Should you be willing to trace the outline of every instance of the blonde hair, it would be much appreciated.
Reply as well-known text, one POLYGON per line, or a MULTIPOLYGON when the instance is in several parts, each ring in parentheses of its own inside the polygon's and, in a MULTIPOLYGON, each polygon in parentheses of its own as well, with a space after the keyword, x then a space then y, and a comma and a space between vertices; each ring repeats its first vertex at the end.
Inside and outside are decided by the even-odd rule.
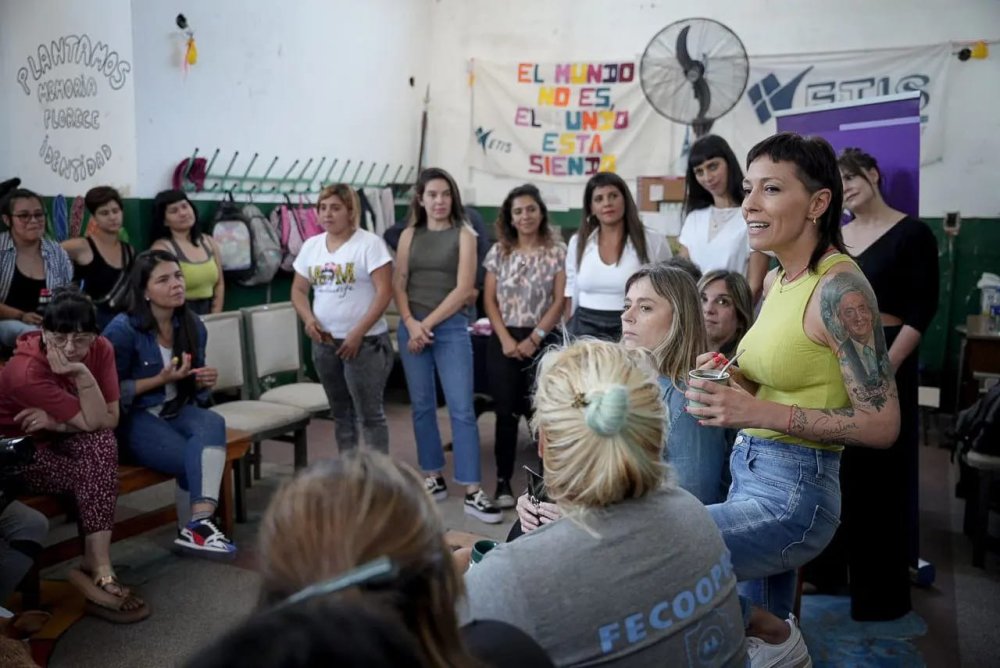
POLYGON ((640 497, 664 484, 666 468, 661 458, 665 413, 655 368, 647 352, 627 350, 619 344, 583 338, 567 347, 552 349, 543 356, 539 368, 532 425, 544 439, 543 457, 547 492, 567 515, 609 505, 630 498, 640 497))
POLYGON ((338 197, 349 211, 353 228, 356 229, 360 226, 361 210, 360 201, 358 194, 351 186, 341 183, 336 183, 324 187, 320 192, 316 201, 316 208, 318 209, 321 202, 331 197, 338 197))
POLYGON ((333 595, 347 599, 373 604, 399 615, 423 648, 429 665, 454 667, 476 665, 463 648, 454 603, 464 593, 463 582, 455 570, 436 506, 415 471, 383 454, 364 449, 345 454, 341 459, 317 463, 282 487, 273 497, 262 521, 259 540, 259 567, 262 577, 261 603, 274 605, 308 586, 336 576, 379 557, 388 556, 400 569, 399 582, 373 589, 355 586, 333 595))
POLYGON ((661 375, 668 378, 679 390, 678 383, 686 381, 688 372, 696 367, 697 356, 708 349, 707 336, 700 301, 700 295, 694 280, 687 271, 662 263, 644 265, 626 281, 626 293, 639 279, 648 278, 656 294, 670 302, 673 313, 670 327, 660 342, 652 351, 661 375))

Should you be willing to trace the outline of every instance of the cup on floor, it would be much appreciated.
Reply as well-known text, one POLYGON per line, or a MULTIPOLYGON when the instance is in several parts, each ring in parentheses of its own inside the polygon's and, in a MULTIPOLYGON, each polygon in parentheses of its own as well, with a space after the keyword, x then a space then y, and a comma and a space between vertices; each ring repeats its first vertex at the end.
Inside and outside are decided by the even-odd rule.
POLYGON ((488 552, 496 547, 500 543, 493 540, 484 539, 475 542, 472 549, 470 567, 471 567, 480 562, 488 552))

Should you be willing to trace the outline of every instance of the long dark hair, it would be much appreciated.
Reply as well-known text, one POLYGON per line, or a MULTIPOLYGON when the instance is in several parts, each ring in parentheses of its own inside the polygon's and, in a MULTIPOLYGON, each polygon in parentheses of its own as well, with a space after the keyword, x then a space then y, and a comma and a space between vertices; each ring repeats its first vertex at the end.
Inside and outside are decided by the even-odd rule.
POLYGON ((786 132, 776 134, 761 141, 750 150, 747 157, 747 168, 759 157, 766 156, 773 162, 790 162, 795 164, 798 178, 809 193, 813 194, 822 189, 831 190, 830 204, 817 221, 818 235, 817 243, 811 255, 808 266, 811 271, 815 271, 822 257, 831 246, 845 255, 849 255, 843 240, 841 228, 841 219, 843 211, 843 185, 836 155, 832 147, 825 139, 815 136, 803 137, 796 133, 786 132))
POLYGON ((599 172, 590 178, 585 187, 583 207, 584 214, 582 222, 577 234, 576 265, 580 266, 587 242, 594 230, 599 228, 599 223, 592 212, 591 202, 594 191, 599 187, 612 186, 618 189, 625 203, 624 218, 625 233, 618 251, 618 262, 630 239, 642 264, 648 263, 649 259, 645 233, 635 202, 625 181, 619 175, 609 172, 599 172))
POLYGON ((155 197, 153 203, 153 213, 150 231, 152 240, 171 239, 171 232, 165 222, 166 210, 170 205, 183 200, 188 202, 192 209, 195 219, 194 224, 189 231, 190 242, 194 245, 199 247, 202 235, 200 219, 196 208, 184 192, 179 190, 166 190, 158 193, 155 197))
POLYGON ((421 203, 422 197, 429 182, 436 179, 444 180, 448 183, 451 194, 451 209, 449 217, 453 227, 463 224, 469 224, 465 214, 457 184, 451 175, 446 171, 440 168, 431 167, 423 170, 420 174, 415 185, 409 209, 408 216, 409 225, 415 227, 426 226, 428 218, 426 210, 421 203))
POLYGON ((695 168, 708 160, 719 158, 724 159, 727 169, 726 193, 739 207, 744 197, 742 183, 744 175, 738 160, 728 143, 722 138, 716 135, 707 135, 695 140, 690 149, 685 180, 685 196, 683 208, 683 217, 692 211, 712 206, 715 197, 698 182, 694 172, 695 168))
MULTIPOLYGON (((157 323, 145 294, 152 272, 159 264, 168 263, 180 264, 177 258, 173 253, 164 250, 152 249, 138 254, 134 260, 130 275, 130 305, 129 312, 137 321, 137 328, 144 332, 157 332, 157 323)), ((198 330, 194 315, 185 302, 174 310, 173 356, 183 360, 183 354, 190 354, 193 362, 196 358, 198 347, 198 330)), ((198 393, 193 375, 177 383, 178 399, 184 403, 198 393)))
POLYGON ((503 255, 509 254, 517 244, 518 232, 513 223, 512 207, 515 199, 519 197, 531 197, 539 208, 541 220, 538 230, 539 237, 545 245, 551 245, 553 238, 548 216, 548 210, 537 187, 532 184, 525 184, 512 189, 506 196, 499 211, 495 226, 496 236, 503 255))
POLYGON ((46 331, 65 334, 76 333, 100 333, 97 322, 96 309, 90 297, 82 292, 74 285, 69 285, 54 289, 49 303, 46 308, 43 316, 42 327, 46 331))

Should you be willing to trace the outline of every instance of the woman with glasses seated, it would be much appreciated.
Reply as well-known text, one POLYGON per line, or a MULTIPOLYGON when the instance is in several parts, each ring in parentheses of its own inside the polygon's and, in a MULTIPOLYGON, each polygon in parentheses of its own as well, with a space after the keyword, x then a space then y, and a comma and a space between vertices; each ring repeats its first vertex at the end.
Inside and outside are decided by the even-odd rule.
POLYGON ((38 312, 40 294, 43 289, 51 290, 68 284, 72 281, 73 269, 69 256, 56 242, 44 238, 46 227, 46 213, 40 196, 27 189, 15 189, 9 193, 0 206, 0 217, 8 231, 0 233, 0 346, 12 348, 20 334, 38 329, 42 322, 42 316, 38 312))
POLYGON ((80 589, 88 601, 87 611, 116 623, 130 623, 149 616, 149 607, 117 579, 110 558, 110 546, 118 489, 117 443, 114 433, 119 417, 119 392, 113 349, 109 341, 97 335, 96 310, 89 298, 70 286, 56 291, 42 321, 42 331, 26 333, 19 340, 13 357, 0 372, 0 436, 32 435, 37 445, 33 461, 18 472, 26 492, 67 496, 74 501, 85 536, 83 559, 78 569, 71 570, 70 581, 80 589))
POLYGON ((206 327, 185 303, 185 279, 176 257, 165 250, 147 250, 136 257, 131 274, 130 310, 115 317, 103 332, 113 344, 124 413, 121 430, 127 451, 139 464, 177 478, 178 535, 174 544, 185 553, 204 557, 233 558, 237 547, 213 524, 226 457, 226 426, 222 416, 204 407, 218 376, 217 370, 205 365, 206 327))

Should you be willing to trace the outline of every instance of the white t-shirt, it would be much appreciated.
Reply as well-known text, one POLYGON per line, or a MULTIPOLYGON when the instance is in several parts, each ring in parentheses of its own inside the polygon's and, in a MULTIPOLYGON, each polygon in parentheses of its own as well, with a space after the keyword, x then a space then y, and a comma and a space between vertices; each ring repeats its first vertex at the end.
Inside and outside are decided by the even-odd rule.
MULTIPOLYGON (((620 311, 624 308, 625 284, 628 278, 643 265, 631 241, 627 242, 618 264, 607 265, 601 260, 597 243, 598 236, 595 231, 588 239, 579 269, 577 265, 577 253, 578 235, 574 234, 569 241, 566 258, 566 284, 564 295, 573 299, 573 308, 580 307, 604 311, 620 311)), ((672 258, 672 252, 665 238, 657 233, 645 230, 648 259, 652 263, 672 258)))
MULTIPOLYGON (((295 272, 308 280, 313 290, 313 311, 322 328, 336 338, 344 338, 369 309, 376 296, 376 290, 371 277, 371 272, 393 261, 383 240, 375 234, 360 228, 333 253, 327 249, 327 233, 306 239, 293 264, 295 272)), ((365 335, 378 335, 388 331, 387 322, 381 316, 365 335)))
POLYGON ((719 269, 725 269, 746 275, 750 249, 747 227, 740 208, 718 208, 711 206, 692 211, 687 215, 678 241, 688 249, 691 260, 698 265, 703 273, 719 269), (715 237, 709 240, 710 223, 713 216, 717 219, 720 225, 715 237))

